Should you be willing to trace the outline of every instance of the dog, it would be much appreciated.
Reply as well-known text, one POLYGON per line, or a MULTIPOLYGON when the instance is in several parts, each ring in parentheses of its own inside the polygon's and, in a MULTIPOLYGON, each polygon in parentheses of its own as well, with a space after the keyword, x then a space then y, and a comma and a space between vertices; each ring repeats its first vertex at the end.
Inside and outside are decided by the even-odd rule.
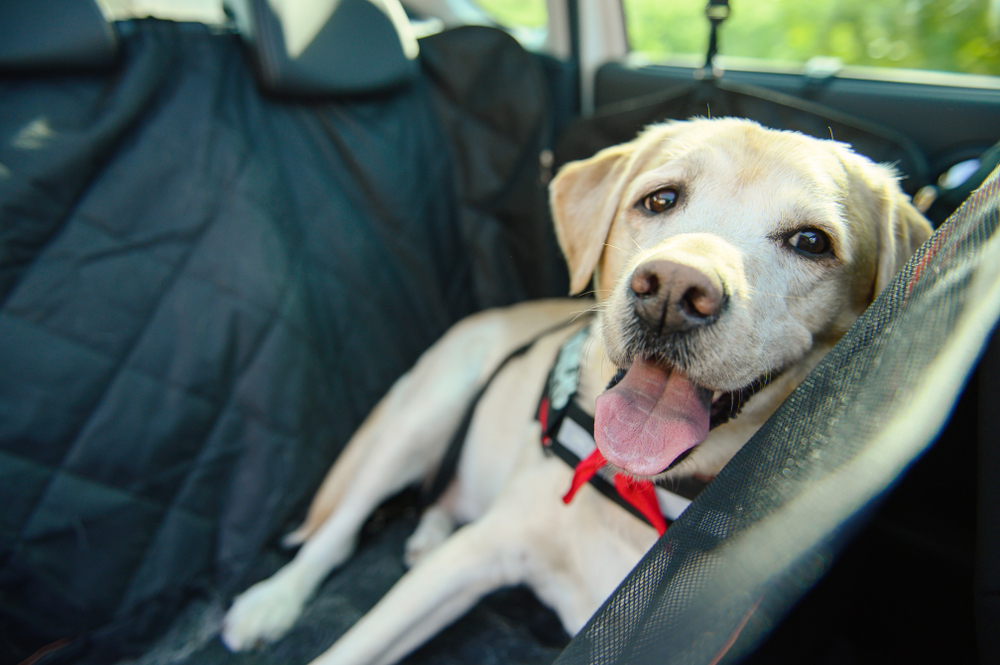
POLYGON ((563 167, 550 185, 550 201, 558 239, 569 268, 572 294, 592 286, 595 298, 538 301, 482 312, 458 323, 400 379, 364 422, 325 479, 302 525, 285 542, 303 545, 289 565, 239 596, 224 619, 221 639, 233 651, 282 638, 326 574, 350 556, 363 521, 386 497, 434 475, 473 395, 492 377, 476 407, 452 482, 425 512, 406 546, 405 559, 412 567, 368 614, 314 662, 327 665, 394 664, 501 586, 525 584, 558 615, 567 632, 575 635, 658 538, 657 515, 625 510, 586 480, 598 474, 633 493, 630 503, 638 507, 654 483, 712 479, 848 329, 932 230, 900 188, 894 172, 852 152, 848 146, 735 119, 695 119, 650 126, 632 141, 563 167), (594 418, 597 449, 574 468, 550 451, 549 390, 557 375, 574 377, 572 404, 594 418), (570 356, 569 372, 558 368, 570 356))

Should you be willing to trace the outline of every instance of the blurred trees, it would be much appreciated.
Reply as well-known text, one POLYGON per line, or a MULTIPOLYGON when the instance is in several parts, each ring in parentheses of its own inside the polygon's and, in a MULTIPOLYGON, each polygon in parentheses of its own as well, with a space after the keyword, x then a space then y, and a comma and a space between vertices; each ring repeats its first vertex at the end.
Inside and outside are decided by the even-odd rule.
MULTIPOLYGON (((795 63, 801 63, 816 55, 840 58, 845 64, 884 67, 894 67, 1000 75, 1000 0, 784 0, 731 0, 732 14, 720 29, 720 54, 795 63)), ((655 60, 678 54, 704 54, 707 45, 708 23, 703 11, 708 0, 623 0, 631 49, 655 60)))
POLYGON ((547 20, 546 0, 471 0, 485 10, 488 15, 501 25, 513 28, 545 28, 547 20))

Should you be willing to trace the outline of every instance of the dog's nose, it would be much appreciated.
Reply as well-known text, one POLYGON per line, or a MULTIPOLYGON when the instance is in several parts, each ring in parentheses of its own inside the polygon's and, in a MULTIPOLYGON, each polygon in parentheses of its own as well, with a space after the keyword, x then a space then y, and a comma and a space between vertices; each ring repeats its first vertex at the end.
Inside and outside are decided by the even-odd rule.
POLYGON ((711 275, 690 266, 662 259, 649 261, 638 266, 633 273, 630 286, 637 314, 649 326, 658 333, 681 332, 713 322, 724 309, 725 299, 721 281, 717 275, 711 275))

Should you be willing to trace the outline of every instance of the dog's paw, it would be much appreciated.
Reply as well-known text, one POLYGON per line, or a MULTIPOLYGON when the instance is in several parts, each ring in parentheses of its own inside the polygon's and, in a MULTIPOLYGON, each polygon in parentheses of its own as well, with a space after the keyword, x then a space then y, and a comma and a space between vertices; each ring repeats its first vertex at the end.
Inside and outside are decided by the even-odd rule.
POLYGON ((417 528, 407 541, 405 545, 404 562, 409 567, 413 566, 447 539, 454 530, 454 521, 446 511, 439 507, 433 505, 423 514, 417 528))
POLYGON ((229 650, 234 652, 250 650, 263 644, 277 641, 285 635, 302 613, 305 600, 290 579, 283 579, 280 573, 256 584, 237 597, 224 619, 221 634, 222 641, 229 650))

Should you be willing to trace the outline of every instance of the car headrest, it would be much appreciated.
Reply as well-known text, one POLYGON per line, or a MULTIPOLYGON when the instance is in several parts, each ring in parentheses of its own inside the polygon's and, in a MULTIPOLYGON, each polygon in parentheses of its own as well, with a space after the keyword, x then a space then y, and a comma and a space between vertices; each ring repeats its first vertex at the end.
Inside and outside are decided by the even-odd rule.
POLYGON ((269 92, 285 95, 323 96, 364 94, 388 90, 407 83, 417 75, 418 46, 408 19, 398 0, 225 0, 225 7, 251 52, 261 86, 269 92))
POLYGON ((117 34, 94 0, 33 0, 25 2, 0 2, 0 71, 29 71, 102 68, 114 64, 117 60, 119 45, 117 34))

